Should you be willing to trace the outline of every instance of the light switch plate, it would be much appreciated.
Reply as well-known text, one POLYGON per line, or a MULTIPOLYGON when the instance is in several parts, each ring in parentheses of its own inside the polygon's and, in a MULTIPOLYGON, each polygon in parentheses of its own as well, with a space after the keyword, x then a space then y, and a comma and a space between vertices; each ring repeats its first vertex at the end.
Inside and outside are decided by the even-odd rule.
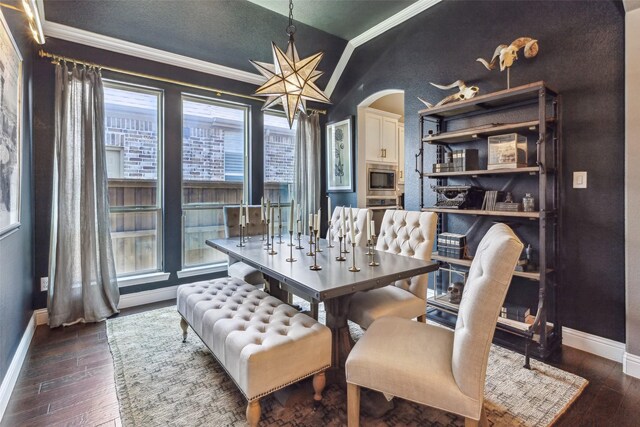
POLYGON ((573 174, 573 188, 580 189, 587 188, 587 172, 585 171, 574 171, 573 174))
POLYGON ((49 280, 48 277, 43 277, 40 279, 41 287, 41 291, 43 291, 43 292, 48 290, 48 284, 49 280))

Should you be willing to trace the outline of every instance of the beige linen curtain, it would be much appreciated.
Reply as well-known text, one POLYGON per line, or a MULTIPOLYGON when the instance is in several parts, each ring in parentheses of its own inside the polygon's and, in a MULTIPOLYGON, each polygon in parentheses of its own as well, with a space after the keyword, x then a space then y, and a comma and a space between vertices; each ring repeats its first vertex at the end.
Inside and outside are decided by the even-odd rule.
POLYGON ((320 153, 321 148, 320 135, 319 116, 317 112, 310 115, 299 113, 298 124, 296 135, 294 155, 294 197, 300 209, 301 218, 304 230, 307 230, 308 225, 308 215, 311 213, 316 213, 320 206, 320 186, 321 182, 320 167, 320 153))
POLYGON ((93 322, 102 320, 118 312, 119 293, 116 276, 110 233, 109 209, 104 138, 104 106, 102 81, 99 71, 92 68, 82 68, 74 66, 70 71, 65 63, 55 65, 55 136, 50 258, 49 267, 48 311, 50 328, 80 322, 93 322))

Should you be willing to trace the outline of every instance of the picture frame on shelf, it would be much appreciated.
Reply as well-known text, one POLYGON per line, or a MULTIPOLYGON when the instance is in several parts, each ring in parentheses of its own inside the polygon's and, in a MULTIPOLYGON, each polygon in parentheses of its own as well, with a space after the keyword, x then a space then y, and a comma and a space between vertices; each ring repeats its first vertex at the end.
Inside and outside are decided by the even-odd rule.
POLYGON ((21 184, 22 158, 21 152, 22 146, 21 118, 22 114, 22 63, 23 59, 2 12, 0 10, 0 60, 1 64, 0 71, 0 92, 0 145, 0 238, 20 227, 21 184))
POLYGON ((348 116, 347 118, 336 122, 331 122, 326 125, 327 190, 329 192, 354 192, 354 178, 353 125, 353 116, 348 116))

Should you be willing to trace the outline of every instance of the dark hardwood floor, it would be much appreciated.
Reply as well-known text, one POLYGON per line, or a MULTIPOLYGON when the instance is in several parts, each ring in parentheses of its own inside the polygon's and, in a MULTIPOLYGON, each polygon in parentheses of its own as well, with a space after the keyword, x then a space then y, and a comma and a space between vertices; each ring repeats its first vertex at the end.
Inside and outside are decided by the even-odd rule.
MULTIPOLYGON (((96 324, 80 324, 52 330, 45 325, 37 328, 21 373, 0 426, 48 426, 63 425, 120 426, 118 403, 116 395, 112 359, 107 340, 104 322, 96 324)), ((551 361, 553 365, 581 376, 589 380, 590 384, 578 399, 560 419, 556 426, 640 426, 640 380, 623 375, 621 364, 568 347, 564 347, 562 354, 551 361)), ((121 316, 175 304, 174 300, 161 303, 122 310, 121 316)))

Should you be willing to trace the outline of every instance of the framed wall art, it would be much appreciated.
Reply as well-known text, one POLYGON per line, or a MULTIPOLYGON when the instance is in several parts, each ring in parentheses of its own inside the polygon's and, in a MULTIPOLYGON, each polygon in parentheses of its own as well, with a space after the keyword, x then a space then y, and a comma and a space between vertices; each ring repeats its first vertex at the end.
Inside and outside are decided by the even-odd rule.
POLYGON ((20 226, 21 156, 21 132, 22 58, 2 12, 0 11, 0 151, 0 237, 20 226))
POLYGON ((327 155, 327 192, 354 192, 353 135, 353 115, 347 118, 337 122, 333 122, 326 125, 327 155))

